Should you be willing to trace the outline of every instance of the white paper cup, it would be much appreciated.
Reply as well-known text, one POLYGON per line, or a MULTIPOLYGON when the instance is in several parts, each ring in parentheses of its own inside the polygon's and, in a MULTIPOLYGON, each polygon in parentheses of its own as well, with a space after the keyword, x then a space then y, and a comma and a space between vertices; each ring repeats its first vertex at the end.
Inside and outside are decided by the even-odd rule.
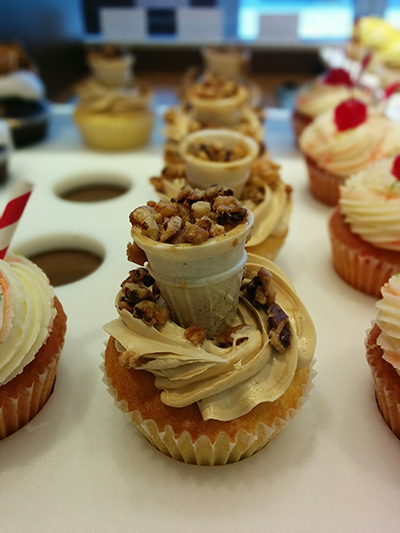
POLYGON ((117 58, 107 59, 98 58, 94 59, 88 58, 88 62, 95 78, 102 83, 110 87, 121 87, 126 85, 133 80, 133 76, 132 69, 136 58, 131 53, 117 58))
POLYGON ((257 156, 259 151, 258 143, 253 139, 239 132, 221 129, 206 129, 187 135, 181 143, 179 148, 180 154, 186 164, 186 173, 188 182, 192 187, 196 187, 202 189, 206 189, 213 185, 219 185, 233 189, 235 197, 240 198, 242 192, 250 173, 251 164, 257 156), (244 144, 247 148, 247 155, 240 159, 229 162, 206 161, 194 156, 188 152, 188 147, 193 143, 198 144, 203 143, 207 144, 212 143, 222 144, 224 148, 231 149, 240 144, 244 144))
POLYGON ((205 68, 211 72, 214 76, 222 76, 232 80, 238 80, 243 76, 250 58, 250 50, 225 49, 223 50, 213 47, 205 47, 202 52, 203 58, 205 62, 205 68))
POLYGON ((166 300, 173 320, 185 328, 195 325, 206 330, 211 337, 231 326, 235 319, 244 267, 247 257, 244 246, 254 221, 252 213, 248 211, 246 220, 227 233, 209 240, 199 245, 187 244, 176 245, 155 241, 143 235, 140 228, 135 226, 132 229, 132 236, 135 242, 146 254, 148 261, 147 269, 156 281, 162 296, 166 300))
POLYGON ((237 124, 240 120, 243 111, 243 107, 249 97, 248 92, 244 87, 239 86, 237 94, 231 97, 211 99, 207 98, 203 98, 188 94, 188 100, 191 105, 192 103, 195 118, 205 124, 217 124, 223 126, 229 126, 237 124))

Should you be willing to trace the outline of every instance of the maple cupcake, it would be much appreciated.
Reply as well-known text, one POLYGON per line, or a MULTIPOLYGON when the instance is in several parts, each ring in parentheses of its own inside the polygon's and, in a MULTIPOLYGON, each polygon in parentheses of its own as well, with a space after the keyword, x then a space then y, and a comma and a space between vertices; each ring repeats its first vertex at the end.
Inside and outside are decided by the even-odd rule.
POLYGON ((231 80, 206 73, 201 80, 191 86, 185 93, 185 101, 181 106, 170 108, 165 115, 166 126, 164 132, 166 139, 164 152, 165 162, 171 164, 182 164, 182 160, 179 154, 179 143, 189 134, 203 129, 222 128, 228 128, 242 133, 256 140, 262 149, 264 145, 263 113, 259 110, 255 110, 249 103, 249 93, 244 85, 231 80))
POLYGON ((132 54, 118 46, 108 44, 103 46, 90 49, 87 54, 87 61, 92 71, 94 78, 101 83, 110 87, 121 87, 129 85, 133 79, 133 67, 135 58, 132 54))
POLYGON ((131 271, 116 299, 118 318, 104 327, 109 335, 104 362, 105 380, 117 404, 153 445, 163 453, 183 462, 202 465, 219 465, 238 461, 256 453, 292 418, 306 398, 310 387, 310 366, 315 344, 315 332, 309 315, 284 274, 272 263, 257 256, 246 257, 244 245, 252 224, 252 214, 223 189, 213 188, 207 191, 186 190, 172 202, 152 202, 131 212, 133 244, 128 247, 128 259, 140 264, 144 259, 146 267, 131 271))
POLYGON ((376 304, 379 310, 378 316, 372 328, 368 333, 366 344, 367 352, 367 360, 370 366, 375 386, 376 397, 379 409, 386 423, 394 434, 400 439, 400 319, 400 273, 392 276, 386 284, 381 288, 382 299, 376 304))
POLYGON ((341 68, 331 69, 321 76, 312 82, 303 86, 298 92, 295 103, 295 107, 292 118, 293 126, 297 141, 304 130, 317 116, 326 111, 335 108, 337 105, 351 97, 355 97, 368 104, 372 104, 374 100, 371 90, 360 85, 355 84, 347 71, 341 68))
POLYGON ((77 89, 79 100, 73 116, 85 143, 98 150, 117 151, 129 150, 147 143, 151 135, 154 122, 154 115, 150 108, 151 90, 147 83, 141 81, 125 87, 115 88, 105 86, 93 80, 89 80, 82 84, 77 89))
POLYGON ((341 188, 339 204, 331 216, 329 225, 334 266, 339 275, 350 285, 358 290, 379 298, 381 288, 393 274, 400 271, 400 156, 380 161, 348 179, 341 188))
POLYGON ((339 189, 351 175, 362 170, 376 161, 394 155, 400 151, 400 124, 392 122, 377 109, 368 107, 358 99, 350 99, 338 105, 335 109, 326 112, 321 115, 306 128, 300 138, 299 143, 307 164, 310 188, 313 195, 320 201, 329 205, 336 205, 339 198, 339 189))
POLYGON ((66 316, 46 276, 36 265, 22 257, 8 255, 5 260, 0 260, 0 316, 2 320, 0 324, 0 439, 4 438, 18 430, 31 420, 42 408, 52 393, 60 354, 63 346, 66 327, 66 316))
POLYGON ((180 146, 180 153, 186 167, 178 169, 174 166, 166 166, 160 176, 152 177, 150 180, 160 197, 166 200, 176 197, 188 184, 193 187, 205 188, 215 184, 230 188, 234 194, 254 214, 254 222, 251 236, 246 245, 246 251, 274 260, 287 237, 292 204, 291 188, 282 181, 278 166, 265 154, 261 157, 257 157, 258 152, 257 143, 252 139, 237 132, 222 129, 210 130, 205 129, 187 136, 180 146))

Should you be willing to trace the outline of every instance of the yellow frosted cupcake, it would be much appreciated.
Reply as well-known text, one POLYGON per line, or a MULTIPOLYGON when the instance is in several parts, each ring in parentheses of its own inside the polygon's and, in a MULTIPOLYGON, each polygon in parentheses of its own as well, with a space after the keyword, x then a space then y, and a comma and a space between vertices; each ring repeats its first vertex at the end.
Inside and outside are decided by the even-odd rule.
POLYGON ((118 318, 104 327, 110 337, 106 349, 104 366, 105 380, 118 406, 140 430, 149 442, 166 455, 187 463, 202 465, 221 465, 238 461, 256 453, 290 421, 307 397, 310 386, 310 367, 315 345, 315 333, 311 319, 287 278, 274 264, 257 256, 246 256, 244 245, 253 221, 251 213, 221 189, 214 188, 207 191, 185 191, 172 202, 152 202, 131 212, 133 244, 128 247, 128 259, 137 262, 147 260, 146 267, 131 271, 116 299, 118 318))

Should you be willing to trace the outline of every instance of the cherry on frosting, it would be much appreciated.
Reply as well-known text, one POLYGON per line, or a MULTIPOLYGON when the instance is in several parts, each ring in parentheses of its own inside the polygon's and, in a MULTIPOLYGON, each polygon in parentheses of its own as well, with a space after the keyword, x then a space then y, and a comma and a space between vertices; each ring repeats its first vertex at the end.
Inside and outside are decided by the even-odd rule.
POLYGON ((400 181, 400 155, 394 159, 392 168, 391 172, 394 176, 396 179, 400 181))
POLYGON ((338 131, 344 131, 355 128, 365 122, 367 118, 367 106, 362 101, 352 98, 343 102, 336 107, 334 113, 334 119, 338 131))
POLYGON ((353 83, 349 74, 347 71, 341 68, 331 69, 324 75, 323 82, 328 85, 345 85, 351 87, 353 83))

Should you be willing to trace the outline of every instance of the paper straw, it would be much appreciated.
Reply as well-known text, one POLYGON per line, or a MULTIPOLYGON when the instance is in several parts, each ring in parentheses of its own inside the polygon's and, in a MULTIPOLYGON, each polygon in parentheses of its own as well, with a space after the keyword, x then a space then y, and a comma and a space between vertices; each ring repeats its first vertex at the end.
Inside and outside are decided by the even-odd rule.
POLYGON ((31 183, 21 180, 15 184, 10 200, 6 206, 2 216, 0 219, 0 259, 4 259, 10 244, 12 238, 29 198, 33 187, 31 183))

